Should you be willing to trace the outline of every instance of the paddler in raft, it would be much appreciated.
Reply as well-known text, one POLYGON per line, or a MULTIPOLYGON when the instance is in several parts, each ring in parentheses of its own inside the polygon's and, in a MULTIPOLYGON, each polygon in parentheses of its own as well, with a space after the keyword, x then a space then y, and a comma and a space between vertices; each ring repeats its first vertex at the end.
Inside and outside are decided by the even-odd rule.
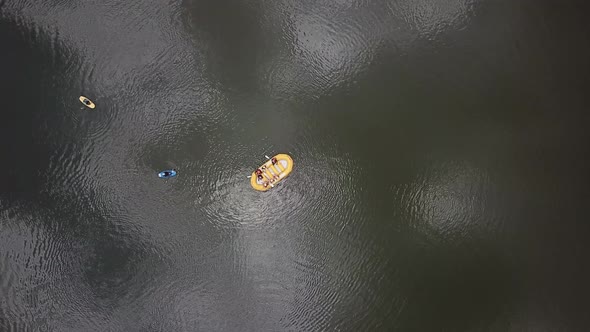
POLYGON ((264 183, 266 188, 267 185, 266 182, 265 183, 264 178, 262 174, 262 170, 260 168, 256 170, 255 173, 257 177, 257 181, 258 179, 259 181, 264 183))
MULTIPOLYGON (((258 181, 262 183, 262 184, 265 188, 268 187, 269 183, 269 181, 265 181, 264 177, 263 177, 262 173, 265 168, 265 166, 262 166, 262 170, 261 168, 256 169, 255 173, 258 181)), ((272 179, 270 184, 272 188, 273 187, 272 182, 275 182, 272 179)))

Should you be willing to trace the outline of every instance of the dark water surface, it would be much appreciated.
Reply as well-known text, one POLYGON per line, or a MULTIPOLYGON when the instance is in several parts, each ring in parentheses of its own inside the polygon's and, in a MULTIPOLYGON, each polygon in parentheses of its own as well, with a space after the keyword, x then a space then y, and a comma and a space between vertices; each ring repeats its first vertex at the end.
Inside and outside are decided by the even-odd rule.
POLYGON ((109 331, 581 331, 589 329, 589 179, 588 81, 590 50, 587 11, 575 1, 434 0, 318 1, 296 0, 251 1, 235 0, 141 1, 0 0, 0 157, 0 330, 109 331), (264 194, 251 189, 246 176, 269 155, 281 152, 292 154, 296 169, 284 184, 264 194), (177 167, 180 176, 170 180, 157 179, 158 170, 177 167), (92 112, 77 101, 82 93, 98 105, 92 112))

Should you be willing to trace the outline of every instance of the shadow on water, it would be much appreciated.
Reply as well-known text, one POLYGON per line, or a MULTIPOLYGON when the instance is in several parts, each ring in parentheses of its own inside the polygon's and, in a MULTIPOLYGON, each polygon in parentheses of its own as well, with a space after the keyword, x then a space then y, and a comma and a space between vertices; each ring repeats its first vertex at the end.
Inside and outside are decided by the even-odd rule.
MULTIPOLYGON (((406 248, 416 262, 407 267, 405 276, 402 272, 399 278, 399 285, 404 301, 390 312, 399 319, 393 324, 404 330, 429 330, 435 328, 439 330, 471 331, 489 328, 491 326, 499 330, 505 330, 509 325, 510 312, 514 309, 514 302, 519 296, 518 292, 519 286, 514 266, 510 264, 507 253, 499 252, 493 243, 488 249, 481 241, 455 246, 434 245, 427 248, 406 248)), ((404 268, 398 267, 398 271, 404 268)))
POLYGON ((80 60, 68 47, 64 47, 54 34, 22 21, 3 18, 0 22, 0 40, 11 45, 9 51, 0 53, 0 69, 4 75, 0 85, 4 97, 0 99, 3 119, 0 123, 0 155, 3 161, 0 171, 3 175, 0 180, 0 207, 2 211, 2 252, 7 254, 0 257, 0 268, 3 276, 2 297, 11 299, 0 304, 0 328, 51 327, 104 325, 103 319, 118 307, 132 302, 149 287, 149 278, 156 270, 146 268, 153 265, 162 267, 160 254, 123 220, 126 214, 115 206, 101 206, 99 197, 103 195, 87 182, 84 166, 86 155, 83 142, 76 142, 74 136, 84 137, 83 131, 89 129, 86 123, 60 110, 74 108, 76 112, 87 112, 77 100, 77 89, 72 88, 71 66, 80 60), (15 292, 16 289, 32 289, 26 293, 15 292), (59 325, 53 318, 63 316, 59 325), (68 96, 69 100, 65 100, 60 96, 68 96), (64 316, 65 312, 76 313, 64 316))
POLYGON ((3 78, 0 82, 0 87, 3 93, 0 103, 2 110, 2 121, 0 121, 0 139, 4 142, 0 146, 0 154, 3 160, 0 171, 3 175, 0 180, 1 193, 3 200, 36 200, 38 193, 42 191, 45 179, 44 171, 48 168, 52 151, 51 143, 46 139, 51 135, 50 128, 45 122, 53 120, 46 114, 46 103, 58 103, 44 86, 45 82, 37 78, 43 77, 48 71, 43 62, 45 54, 41 54, 33 43, 49 43, 44 35, 38 31, 24 31, 18 26, 18 22, 4 20, 0 21, 0 37, 8 44, 12 45, 10 51, 0 53, 0 64, 3 74, 3 78))
POLYGON ((230 0, 216 1, 207 0, 203 1, 183 1, 183 24, 186 29, 194 38, 198 48, 202 51, 223 92, 241 95, 255 92, 256 86, 257 65, 264 60, 264 56, 269 54, 265 51, 269 46, 268 41, 274 39, 280 31, 273 32, 261 26, 261 12, 257 5, 237 0, 230 0), (227 24, 228 20, 233 24, 227 24), (241 60, 235 61, 236 57, 241 60))

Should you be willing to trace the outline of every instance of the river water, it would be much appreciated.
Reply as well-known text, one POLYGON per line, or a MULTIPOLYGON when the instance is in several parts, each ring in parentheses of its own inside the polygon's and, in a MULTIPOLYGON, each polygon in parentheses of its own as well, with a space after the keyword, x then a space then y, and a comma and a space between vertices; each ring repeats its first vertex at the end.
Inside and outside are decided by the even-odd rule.
POLYGON ((589 31, 581 1, 428 0, 324 1, 292 0, 254 1, 239 0, 129 1, 0 0, 0 124, 0 331, 581 331, 587 329, 590 268, 588 261, 588 112, 589 31), (282 184, 266 193, 253 191, 246 176, 270 154, 289 153, 295 161, 294 171, 282 184), (178 178, 159 180, 157 171, 176 167, 178 178), (98 105, 92 112, 78 101, 82 94, 98 105))

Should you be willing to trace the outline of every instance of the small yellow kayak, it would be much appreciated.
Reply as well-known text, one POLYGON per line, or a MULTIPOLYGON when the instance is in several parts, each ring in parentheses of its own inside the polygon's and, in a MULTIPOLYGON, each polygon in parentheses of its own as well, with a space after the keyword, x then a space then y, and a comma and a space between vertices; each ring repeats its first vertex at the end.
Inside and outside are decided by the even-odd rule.
POLYGON ((255 190, 262 191, 266 191, 273 187, 290 174, 293 168, 293 160, 288 154, 278 154, 270 159, 253 172, 251 178, 251 185, 255 190))
POLYGON ((95 107, 95 104, 87 98, 84 96, 80 96, 79 98, 80 102, 86 106, 92 109, 96 108, 95 107))

